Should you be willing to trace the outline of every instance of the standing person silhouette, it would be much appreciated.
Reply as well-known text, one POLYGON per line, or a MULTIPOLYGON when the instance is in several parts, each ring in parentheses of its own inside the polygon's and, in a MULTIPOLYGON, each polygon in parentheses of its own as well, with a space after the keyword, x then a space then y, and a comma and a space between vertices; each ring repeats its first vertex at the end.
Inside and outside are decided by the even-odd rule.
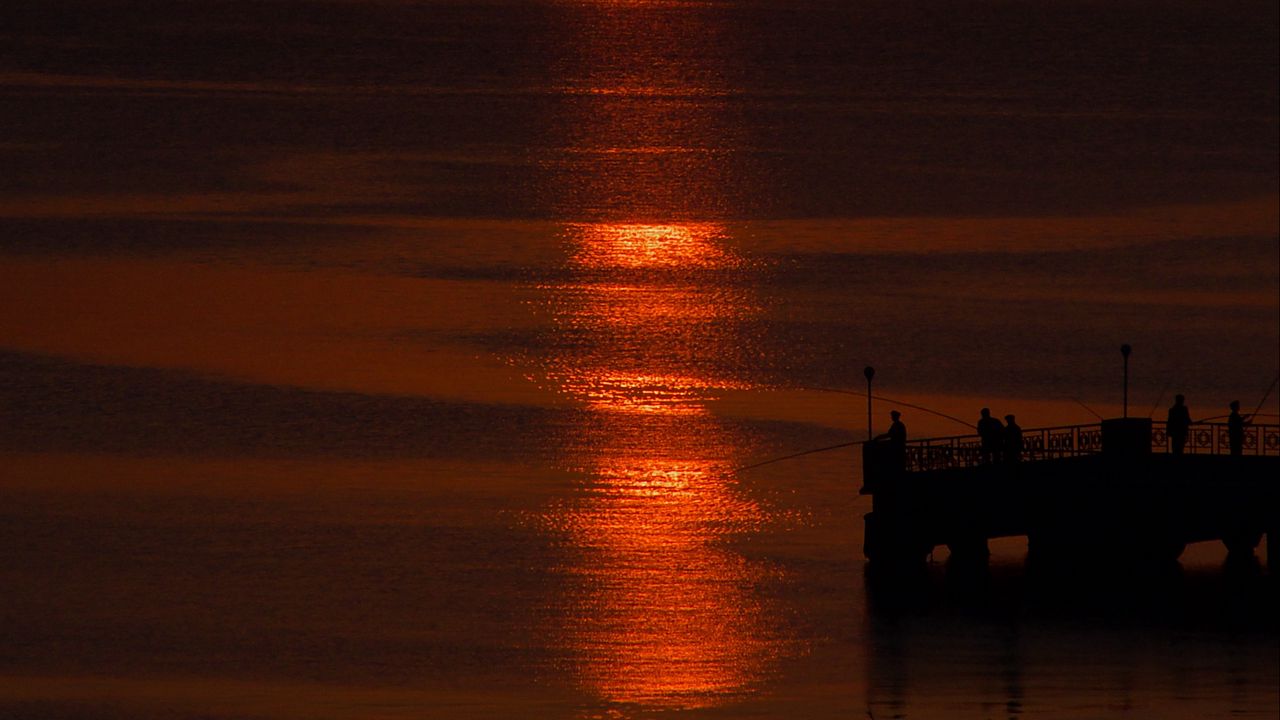
POLYGON ((889 431, 876 437, 873 441, 885 442, 888 449, 888 455, 896 471, 904 471, 906 467, 906 426, 900 419, 902 414, 894 410, 889 413, 892 421, 889 431))
POLYGON ((1004 458, 1007 463, 1016 463, 1020 461, 1023 448, 1023 444, 1022 429, 1016 424, 1014 415, 1010 414, 1005 416, 1006 423, 1004 429, 1004 458))
POLYGON ((1191 422, 1191 417, 1183 395, 1177 394, 1173 405, 1169 408, 1166 423, 1166 433, 1169 439, 1172 453, 1176 455, 1183 454, 1191 422))
POLYGON ((1239 412, 1239 400, 1231 401, 1229 406, 1231 410, 1227 423, 1230 452, 1231 456, 1241 456, 1243 451, 1244 426, 1249 423, 1249 416, 1242 416, 1239 412))
POLYGON ((984 465, 999 459, 1003 442, 1003 426, 998 419, 991 417, 989 408, 981 408, 981 418, 977 424, 977 432, 981 439, 981 460, 984 465))

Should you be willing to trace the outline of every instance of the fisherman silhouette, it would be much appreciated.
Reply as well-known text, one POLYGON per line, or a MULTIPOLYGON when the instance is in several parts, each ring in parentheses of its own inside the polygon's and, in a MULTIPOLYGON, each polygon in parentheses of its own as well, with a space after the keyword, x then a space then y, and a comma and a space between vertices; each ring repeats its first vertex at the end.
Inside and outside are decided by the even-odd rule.
POLYGON ((1166 433, 1169 439, 1172 453, 1176 455, 1183 454, 1191 422, 1191 417, 1183 395, 1177 394, 1173 405, 1169 408, 1166 423, 1166 433))
POLYGON ((884 442, 888 450, 888 455, 894 469, 898 471, 905 470, 906 462, 906 425, 900 421, 901 413, 895 410, 890 412, 892 422, 888 432, 875 437, 873 441, 884 442))
POLYGON ((1006 424, 1004 430, 1004 459, 1010 463, 1016 463, 1020 461, 1023 448, 1023 444, 1022 429, 1017 425, 1013 413, 1005 416, 1006 424))
POLYGON ((1244 426, 1249 423, 1249 416, 1242 416, 1239 412, 1239 400, 1231 401, 1229 405, 1232 412, 1228 417, 1227 428, 1231 456, 1242 456, 1244 436, 1244 426))
POLYGON ((981 439, 981 460, 984 464, 992 462, 1000 457, 1003 440, 1003 427, 999 420, 991 417, 989 408, 981 408, 981 418, 977 424, 977 431, 981 439))

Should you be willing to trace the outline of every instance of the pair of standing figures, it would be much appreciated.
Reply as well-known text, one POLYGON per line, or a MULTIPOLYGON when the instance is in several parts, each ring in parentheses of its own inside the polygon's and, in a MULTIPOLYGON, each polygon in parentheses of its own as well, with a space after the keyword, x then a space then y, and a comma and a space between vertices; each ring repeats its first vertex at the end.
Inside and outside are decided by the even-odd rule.
MULTIPOLYGON (((982 463, 989 463, 1001 460, 1008 462, 1020 462, 1023 449, 1022 429, 1016 423, 1014 414, 1005 415, 1006 425, 991 416, 989 408, 983 408, 977 429, 981 439, 982 463)), ((898 411, 894 410, 890 414, 892 422, 888 432, 876 437, 872 440, 886 442, 893 458, 900 465, 905 467, 906 428, 898 411)))
POLYGON ((981 441, 981 460, 984 464, 998 461, 1015 462, 1020 461, 1023 448, 1022 429, 1017 425, 1013 414, 1006 415, 1004 424, 992 416, 989 408, 982 408, 976 428, 981 441))
MULTIPOLYGON (((1183 455, 1192 422, 1190 414, 1183 395, 1175 395, 1175 403, 1169 409, 1166 421, 1166 433, 1169 439, 1171 452, 1176 455, 1183 455)), ((1228 442, 1231 456, 1242 456, 1243 450, 1245 425, 1250 423, 1250 417, 1239 413, 1239 400, 1229 403, 1231 411, 1227 421, 1228 442)))

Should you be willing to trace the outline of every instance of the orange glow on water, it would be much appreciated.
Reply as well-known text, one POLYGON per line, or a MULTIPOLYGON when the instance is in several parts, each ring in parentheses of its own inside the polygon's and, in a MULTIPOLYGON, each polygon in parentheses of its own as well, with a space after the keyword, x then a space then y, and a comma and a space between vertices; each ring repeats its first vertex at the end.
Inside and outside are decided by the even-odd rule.
POLYGON ((676 269, 698 268, 703 269, 730 267, 738 262, 737 258, 716 242, 724 235, 722 227, 714 223, 668 224, 664 225, 617 223, 581 224, 572 228, 582 241, 573 259, 574 264, 589 268, 676 269))
POLYGON ((585 402, 586 406, 593 411, 612 413, 638 413, 664 415, 706 415, 705 403, 710 394, 694 378, 626 373, 614 373, 586 374, 565 379, 564 387, 567 391, 585 402))
MULTIPOLYGON (((736 302, 729 304, 705 303, 706 298, 679 286, 647 284, 613 283, 615 284, 571 287, 565 290, 593 296, 588 304, 601 312, 594 318, 603 324, 613 324, 621 327, 654 325, 679 321, 687 324, 728 319, 742 315, 747 308, 736 302), (625 297, 627 305, 625 314, 613 311, 619 300, 625 297)), ((723 288, 721 294, 729 294, 723 288)))
MULTIPOLYGON (((746 387, 716 364, 749 344, 738 328, 762 309, 734 276, 746 263, 731 247, 728 229, 719 221, 726 201, 717 194, 729 169, 720 145, 732 132, 720 117, 690 110, 683 96, 715 94, 718 71, 689 36, 672 33, 660 14, 585 10, 581 40, 572 48, 590 72, 563 78, 581 111, 561 130, 569 147, 550 166, 558 204, 571 216, 588 220, 564 226, 567 280, 541 286, 554 330, 553 348, 544 372, 554 389, 586 410, 565 442, 564 465, 587 476, 583 488, 544 518, 566 547, 565 590, 556 633, 582 689, 608 703, 678 710, 719 705, 760 683, 786 644, 754 586, 772 571, 732 551, 730 541, 769 523, 769 513, 740 489, 735 470, 751 446, 708 408, 723 392, 746 387)), ((699 43, 708 43, 717 30, 693 21, 699 43)))
POLYGON ((612 457, 593 469, 594 485, 587 501, 558 518, 571 543, 584 551, 581 564, 569 570, 575 590, 571 613, 575 621, 566 631, 566 640, 579 659, 577 673, 581 683, 609 701, 671 707, 708 706, 762 678, 773 641, 763 633, 760 604, 752 595, 751 582, 764 571, 716 543, 732 533, 745 531, 763 520, 759 507, 733 493, 731 472, 727 464, 675 458, 612 457))
POLYGON ((589 415, 570 442, 569 463, 590 477, 580 496, 547 516, 547 524, 564 538, 573 558, 562 570, 568 581, 561 633, 580 685, 608 702, 672 708, 713 706, 761 681, 782 643, 769 629, 752 586, 769 571, 722 546, 726 541, 767 523, 767 513, 738 489, 734 469, 743 445, 707 408, 720 392, 741 383, 703 371, 690 356, 724 350, 735 339, 722 323, 754 312, 743 296, 724 292, 698 274, 732 265, 734 258, 719 242, 724 230, 715 224, 586 224, 569 226, 566 239, 574 245, 572 265, 583 271, 579 281, 546 287, 556 324, 564 335, 576 338, 550 374, 559 391, 581 403, 589 415), (637 269, 692 270, 695 276, 649 278, 617 279, 637 269), (687 341, 695 346, 691 353, 677 352, 687 341))
POLYGON ((630 414, 707 415, 706 403, 713 399, 714 391, 743 387, 740 382, 698 373, 697 357, 719 351, 733 339, 725 335, 725 324, 758 311, 743 291, 704 282, 687 274, 733 268, 740 260, 721 244, 725 228, 715 223, 654 225, 597 223, 569 225, 566 238, 574 247, 570 263, 583 274, 573 282, 545 285, 541 289, 557 297, 552 310, 563 333, 575 335, 590 346, 559 358, 550 374, 561 390, 593 411, 630 414), (650 270, 654 273, 634 274, 634 270, 650 270))

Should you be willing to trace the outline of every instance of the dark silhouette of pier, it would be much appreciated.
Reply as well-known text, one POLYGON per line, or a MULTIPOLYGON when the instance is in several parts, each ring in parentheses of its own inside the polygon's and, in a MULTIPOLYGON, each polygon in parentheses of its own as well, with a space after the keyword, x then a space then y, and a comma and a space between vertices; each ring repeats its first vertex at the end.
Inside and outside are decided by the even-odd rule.
POLYGON ((1027 536, 1029 561, 1068 565, 1123 565, 1175 562, 1189 542, 1223 541, 1232 559, 1247 560, 1266 534, 1269 568, 1276 570, 1280 521, 1280 424, 1247 425, 1240 454, 1233 455, 1227 424, 1203 423, 1191 425, 1180 454, 1175 454, 1164 424, 1145 418, 1123 418, 1087 425, 1023 430, 1020 456, 1016 462, 993 459, 978 434, 908 441, 905 454, 873 442, 863 447, 864 494, 873 495, 873 510, 865 516, 865 552, 873 566, 922 562, 937 546, 948 546, 953 563, 985 564, 990 538, 1027 536))

